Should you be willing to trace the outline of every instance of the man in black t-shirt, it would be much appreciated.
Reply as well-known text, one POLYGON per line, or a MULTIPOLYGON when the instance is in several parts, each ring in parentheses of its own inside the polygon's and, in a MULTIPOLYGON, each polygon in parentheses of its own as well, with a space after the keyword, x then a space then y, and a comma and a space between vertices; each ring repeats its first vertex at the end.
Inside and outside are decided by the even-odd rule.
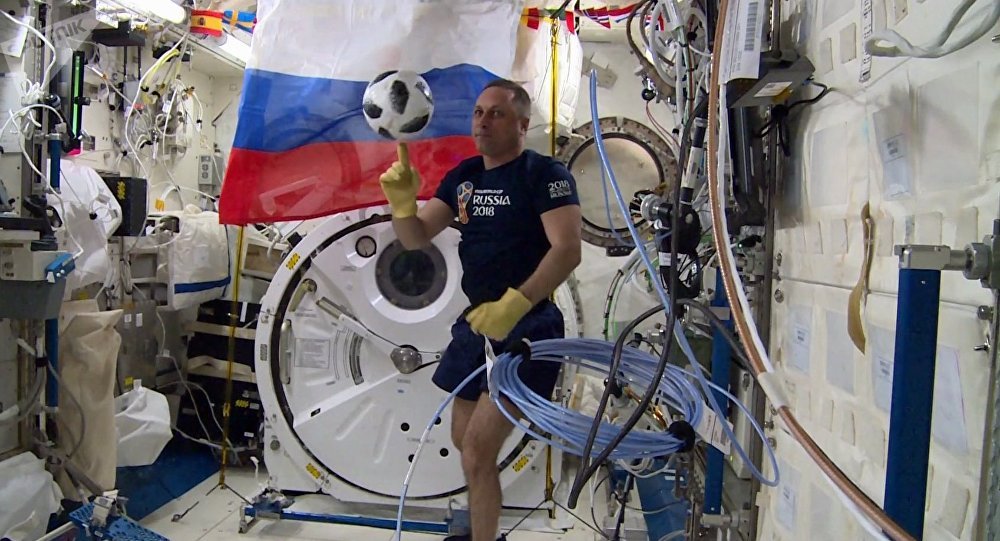
MULTIPOLYGON (((511 342, 564 337, 563 317, 549 297, 581 261, 581 212, 574 178, 560 162, 523 148, 531 110, 530 98, 523 88, 512 81, 496 80, 482 91, 474 108, 472 130, 480 155, 462 162, 445 176, 435 196, 417 211, 416 196, 421 185, 418 173, 410 166, 405 146, 400 145, 400 159, 379 179, 391 207, 395 232, 406 249, 420 249, 457 219, 461 235, 459 254, 463 269, 462 289, 470 300, 470 309, 451 327, 452 338, 432 379, 438 386, 449 393, 485 362, 484 339, 491 339, 494 351, 503 351, 511 342)), ((488 397, 485 373, 459 391, 452 409, 452 441, 462 454, 462 465, 469 488, 469 501, 474 541, 492 541, 497 535, 502 498, 496 461, 501 447, 513 427, 488 397)), ((549 399, 561 368, 556 362, 532 361, 520 366, 519 375, 530 389, 549 399)), ((520 416, 515 408, 504 399, 508 411, 520 416)), ((459 540, 469 536, 454 536, 448 539, 459 540)))

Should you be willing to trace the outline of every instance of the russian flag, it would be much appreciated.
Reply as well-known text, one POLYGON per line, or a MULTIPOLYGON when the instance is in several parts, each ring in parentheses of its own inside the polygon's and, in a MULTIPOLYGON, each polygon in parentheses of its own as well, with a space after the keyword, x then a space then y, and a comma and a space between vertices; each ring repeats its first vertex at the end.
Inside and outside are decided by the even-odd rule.
POLYGON ((259 3, 251 57, 245 73, 236 133, 226 172, 220 203, 220 221, 229 224, 265 223, 318 217, 385 202, 377 179, 396 158, 396 143, 374 133, 365 121, 361 108, 363 92, 371 79, 384 71, 406 69, 423 74, 434 96, 435 107, 431 122, 417 140, 408 143, 412 162, 423 178, 420 198, 432 197, 443 175, 458 162, 476 153, 471 134, 471 113, 479 93, 491 79, 509 76, 514 62, 517 28, 521 12, 520 0, 264 0, 259 3))

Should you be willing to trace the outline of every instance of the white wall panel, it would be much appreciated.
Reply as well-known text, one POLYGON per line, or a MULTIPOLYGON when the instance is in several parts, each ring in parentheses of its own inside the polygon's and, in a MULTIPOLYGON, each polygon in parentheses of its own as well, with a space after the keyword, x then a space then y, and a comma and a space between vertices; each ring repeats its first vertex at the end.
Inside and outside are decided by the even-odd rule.
MULTIPOLYGON (((871 82, 859 84, 861 0, 782 1, 789 27, 784 31, 817 65, 817 80, 835 88, 829 96, 796 118, 794 156, 779 207, 776 251, 783 255, 776 286, 785 296, 773 311, 772 353, 781 372, 794 387, 792 402, 805 425, 836 463, 877 502, 883 498, 899 261, 892 253, 893 245, 905 243, 948 244, 959 249, 991 232, 998 210, 1000 159, 1000 48, 987 38, 965 50, 939 60, 874 59, 871 82), (868 349, 860 352, 846 337, 848 294, 861 273, 864 243, 860 217, 863 205, 869 204, 875 225, 871 293, 863 313, 868 349), (805 347, 794 340, 796 332, 802 337, 803 320, 811 321, 805 347), (808 350, 808 362, 794 359, 808 350)), ((939 355, 931 452, 932 471, 925 540, 973 539, 987 393, 988 358, 972 348, 985 342, 986 324, 976 318, 976 306, 992 302, 988 290, 952 271, 943 277, 938 343, 939 355)), ((781 490, 763 491, 761 539, 864 539, 865 535, 819 476, 817 469, 783 432, 776 430, 780 459, 814 485, 797 490, 798 523, 792 532, 780 520, 781 490), (845 528, 834 535, 828 531, 832 524, 845 528), (823 513, 813 508, 837 508, 823 513), (831 513, 845 520, 830 521, 831 513)), ((958 1, 874 0, 875 27, 893 27, 916 43, 924 42, 941 30, 958 1)), ((970 21, 982 16, 989 2, 982 2, 969 13, 970 21)), ((955 33, 966 33, 970 24, 962 24, 955 33)))

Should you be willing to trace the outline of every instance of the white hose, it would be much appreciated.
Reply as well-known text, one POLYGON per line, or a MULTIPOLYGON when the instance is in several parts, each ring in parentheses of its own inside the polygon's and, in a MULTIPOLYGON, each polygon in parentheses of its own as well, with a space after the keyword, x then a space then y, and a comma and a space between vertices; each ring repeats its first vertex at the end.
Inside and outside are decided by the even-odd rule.
POLYGON ((965 0, 955 11, 945 28, 941 31, 931 43, 921 46, 916 46, 911 43, 903 36, 894 30, 888 29, 875 33, 865 41, 865 49, 874 56, 891 57, 939 58, 960 50, 975 42, 982 37, 1000 21, 1000 1, 990 0, 994 6, 987 16, 983 17, 972 32, 949 45, 945 44, 969 10, 979 0, 965 0), (880 45, 881 42, 889 42, 888 46, 880 45))

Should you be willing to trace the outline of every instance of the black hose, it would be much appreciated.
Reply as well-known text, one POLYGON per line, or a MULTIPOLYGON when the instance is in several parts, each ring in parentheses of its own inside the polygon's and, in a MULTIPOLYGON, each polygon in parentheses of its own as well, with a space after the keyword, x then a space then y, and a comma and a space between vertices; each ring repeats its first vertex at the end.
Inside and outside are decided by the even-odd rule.
MULTIPOLYGON (((613 385, 610 384, 614 380, 621 363, 622 354, 626 339, 636 327, 650 317, 666 309, 661 305, 648 309, 626 325, 617 338, 612 353, 612 360, 609 368, 609 384, 606 385, 595 415, 595 420, 590 432, 581 457, 582 465, 575 478, 567 501, 569 508, 575 508, 584 484, 590 479, 604 461, 604 458, 589 462, 589 456, 594 444, 598 427, 609 402, 613 385)), ((605 451, 607 456, 620 441, 618 436, 605 451)), ((650 388, 655 390, 659 375, 652 379, 650 388)), ((661 363, 668 354, 669 348, 666 348, 661 356, 661 363)), ((645 407, 636 410, 640 416, 644 414, 645 407)), ((624 437, 620 432, 619 436, 624 437)))
POLYGON ((717 10, 718 10, 717 0, 707 0, 705 3, 706 25, 706 44, 708 52, 714 52, 712 49, 715 37, 716 20, 718 16, 717 10))
POLYGON ((613 303, 618 282, 624 277, 624 273, 621 268, 619 268, 610 283, 606 297, 603 318, 603 327, 602 334, 605 341, 609 340, 610 318, 613 303))

